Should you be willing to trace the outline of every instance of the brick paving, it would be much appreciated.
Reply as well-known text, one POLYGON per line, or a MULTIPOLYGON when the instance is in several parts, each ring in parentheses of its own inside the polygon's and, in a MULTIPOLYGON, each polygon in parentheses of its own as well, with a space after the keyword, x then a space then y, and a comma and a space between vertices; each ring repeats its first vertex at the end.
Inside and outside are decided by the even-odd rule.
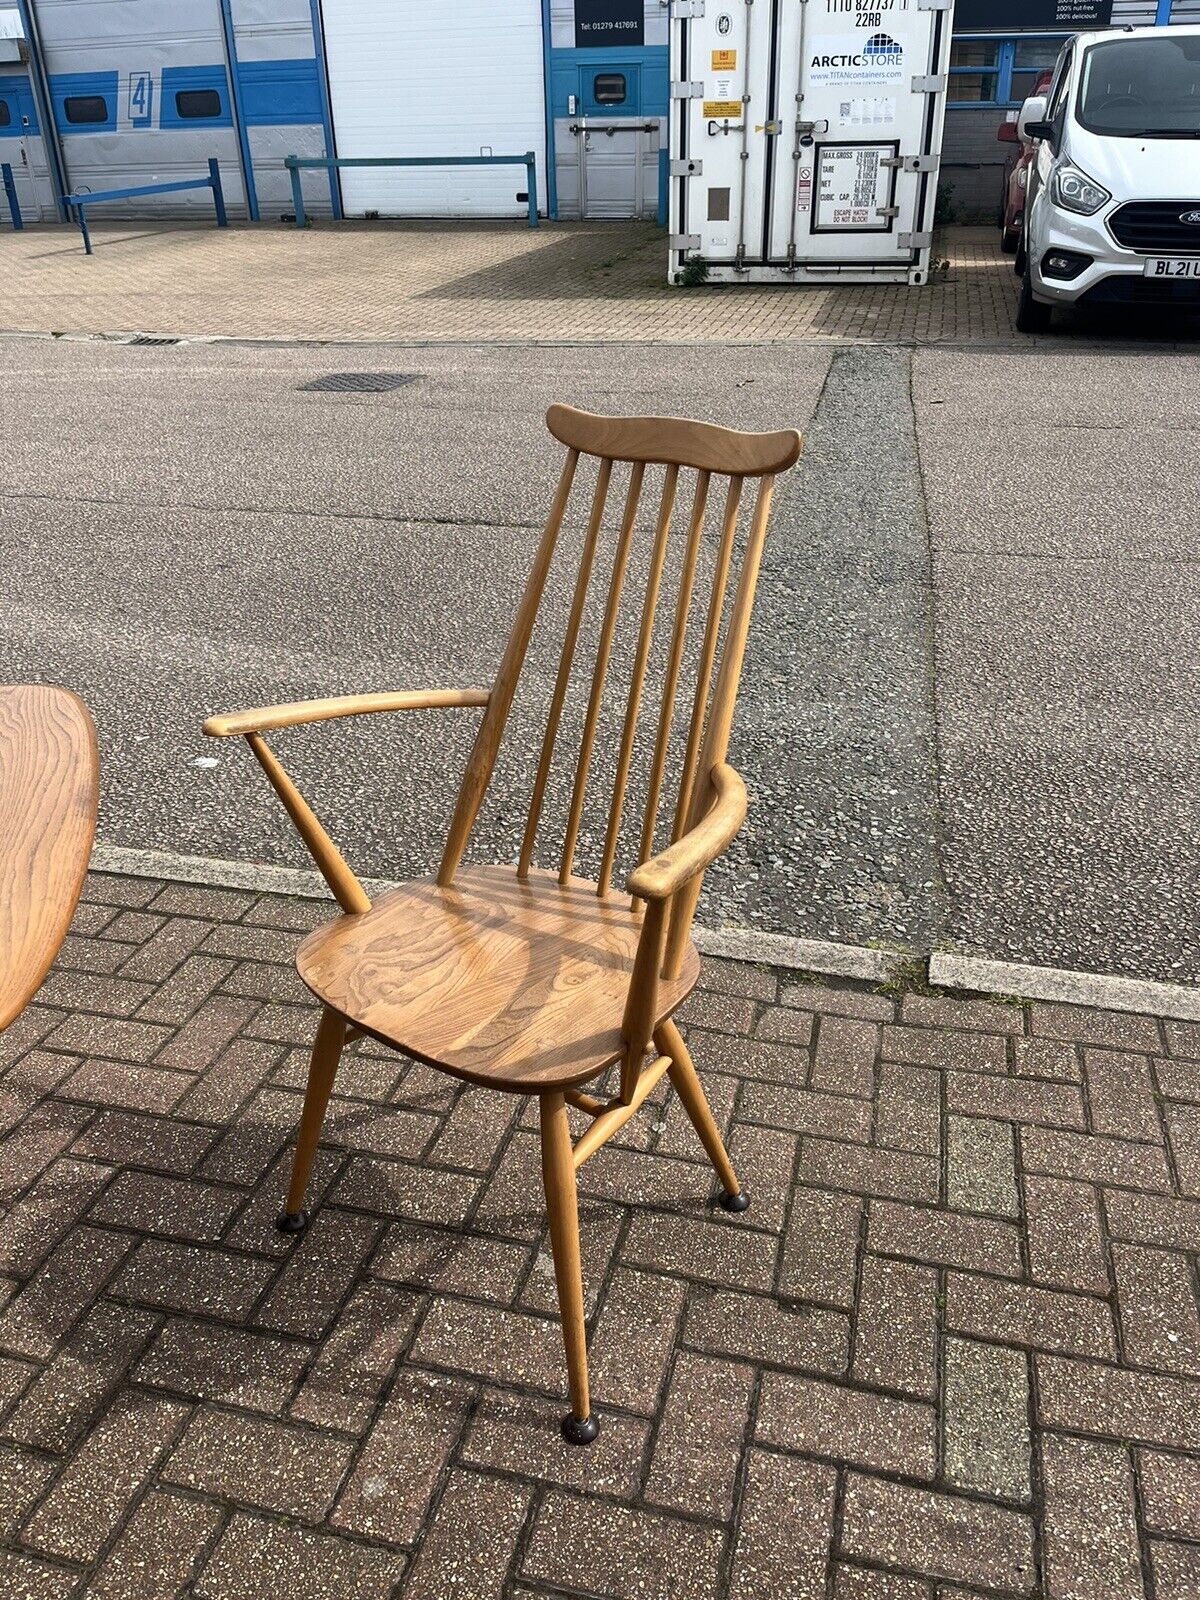
POLYGON ((793 974, 711 960, 687 1014, 692 1047, 754 1203, 741 1219, 711 1208, 712 1176, 668 1088, 581 1172, 593 1392, 603 1429, 590 1452, 560 1442, 564 1369, 540 1199, 534 1107, 460 1086, 362 1043, 344 1061, 314 1177, 315 1222, 299 1243, 274 1231, 315 1017, 289 966, 290 946, 325 910, 308 902, 95 874, 60 960, 32 1008, 0 1040, 0 1592, 9 1600, 88 1596, 90 1600, 268 1600, 609 1597, 613 1600, 1180 1600, 1200 1594, 1199 1027, 1134 1016, 822 985, 793 974))
POLYGON ((444 341, 722 342, 827 339, 933 343, 1024 340, 1015 331, 1016 281, 993 228, 952 228, 940 236, 934 255, 948 265, 927 286, 825 286, 676 289, 666 285, 665 235, 649 223, 545 224, 535 232, 515 224, 407 223, 319 227, 307 232, 267 226, 228 229, 97 222, 90 226, 97 253, 85 257, 75 228, 40 226, 6 237, 0 291, 0 330, 75 333, 139 332, 277 339, 444 341))

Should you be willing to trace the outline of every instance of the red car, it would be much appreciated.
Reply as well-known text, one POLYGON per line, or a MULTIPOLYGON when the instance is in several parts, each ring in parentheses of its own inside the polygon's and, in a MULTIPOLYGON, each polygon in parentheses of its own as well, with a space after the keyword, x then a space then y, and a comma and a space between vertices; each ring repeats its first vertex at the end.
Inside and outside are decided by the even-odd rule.
MULTIPOLYGON (((1018 249, 1021 233, 1029 167, 1033 159, 1034 147, 1032 142, 1023 142, 1019 139, 1015 115, 1013 120, 1002 123, 997 132, 997 140, 1018 146, 1005 169, 1002 199, 1002 248, 1006 253, 1015 254, 1018 249)), ((1031 93, 1040 96, 1048 91, 1053 75, 1048 70, 1038 77, 1031 93)))

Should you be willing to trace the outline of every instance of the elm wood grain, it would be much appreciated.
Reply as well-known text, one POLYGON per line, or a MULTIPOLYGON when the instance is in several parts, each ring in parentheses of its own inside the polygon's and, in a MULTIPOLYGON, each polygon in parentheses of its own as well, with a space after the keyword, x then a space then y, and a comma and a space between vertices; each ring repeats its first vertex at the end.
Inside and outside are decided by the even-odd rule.
POLYGON ((430 708, 487 706, 490 692, 482 689, 432 689, 350 695, 283 704, 210 717, 203 724, 204 733, 215 738, 276 730, 350 716, 430 708))
POLYGON ((667 1072, 719 1176, 727 1210, 747 1206, 692 1063, 670 1017, 697 979, 698 961, 689 930, 704 870, 730 841, 746 815, 746 789, 726 758, 775 475, 794 464, 802 443, 794 431, 754 435, 678 419, 596 417, 557 405, 547 413, 548 428, 569 450, 492 691, 430 694, 422 704, 487 704, 458 794, 437 878, 404 885, 370 907, 360 885, 261 738, 266 730, 368 709, 399 709, 395 697, 321 702, 209 719, 208 732, 244 732, 347 915, 308 936, 297 955, 300 975, 326 1006, 314 1054, 284 1227, 302 1227, 301 1201, 347 1024, 456 1076, 511 1092, 537 1092, 541 1103, 543 1173, 573 1406, 562 1430, 571 1443, 586 1444, 598 1430, 589 1405, 574 1169, 631 1117, 667 1072), (489 784, 566 517, 581 454, 597 459, 597 471, 517 867, 460 867, 489 784), (588 777, 647 465, 664 468, 599 873, 595 884, 572 876, 588 777), (695 474, 636 863, 621 896, 611 888, 654 635, 657 603, 667 565, 679 478, 683 469, 695 474), (557 877, 534 867, 538 833, 593 572, 608 564, 607 594, 557 877), (652 856, 712 476, 729 479, 668 847, 652 856), (744 480, 758 479, 758 491, 727 621, 725 599, 734 561, 744 480), (614 464, 629 464, 629 479, 614 551, 602 540, 614 464), (606 1101, 576 1088, 619 1062, 619 1093, 606 1101), (566 1116, 568 1102, 594 1119, 572 1151, 566 1116))
POLYGON ((61 946, 82 889, 94 836, 98 801, 98 756, 94 726, 83 702, 70 691, 47 685, 4 685, 0 687, 0 1031, 15 1019, 39 987, 61 946))
MULTIPOLYGON (((643 924, 625 897, 600 898, 588 881, 535 870, 523 881, 511 867, 462 868, 448 889, 424 878, 381 896, 366 914, 338 919, 308 934, 298 950, 297 967, 302 979, 323 1003, 376 1039, 461 1078, 511 1092, 528 1093, 571 1087, 593 1078, 623 1055, 622 1019, 643 924)), ((657 1021, 667 1016, 691 991, 699 975, 699 958, 692 946, 678 979, 659 988, 657 1021)))
POLYGON ((764 433, 750 433, 688 419, 655 417, 615 417, 594 415, 560 403, 550 406, 545 419, 552 435, 573 451, 614 460, 671 465, 728 476, 760 476, 781 474, 795 464, 802 447, 801 436, 793 430, 764 433))

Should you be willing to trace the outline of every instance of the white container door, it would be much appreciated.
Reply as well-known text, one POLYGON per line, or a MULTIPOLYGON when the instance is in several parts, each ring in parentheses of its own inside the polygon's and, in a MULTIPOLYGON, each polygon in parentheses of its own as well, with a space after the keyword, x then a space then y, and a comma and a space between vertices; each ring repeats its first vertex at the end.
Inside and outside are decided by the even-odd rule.
POLYGON ((932 216, 950 34, 950 6, 916 0, 732 0, 691 1, 677 16, 672 35, 673 260, 702 255, 717 281, 763 281, 858 268, 924 280, 927 220, 932 216))
MULTIPOLYGON (((324 36, 337 156, 344 157, 420 157, 537 154, 539 202, 544 210, 546 148, 541 0, 437 0, 322 0, 324 36)), ((426 216, 524 216, 528 206, 516 196, 527 188, 523 167, 343 169, 340 176, 347 215, 426 216)))
POLYGON ((700 174, 687 182, 682 234, 700 237, 699 252, 713 267, 761 260, 764 247, 764 211, 767 149, 762 125, 768 120, 772 74, 772 5, 741 0, 711 0, 684 25, 672 71, 689 91, 686 99, 687 157, 700 163, 700 174))
POLYGON ((917 0, 812 0, 785 9, 779 39, 779 132, 773 169, 769 260, 779 263, 893 262, 913 256, 928 193, 936 183, 936 161, 929 159, 940 143, 940 128, 929 125, 941 110, 941 93, 931 88, 942 54, 940 35, 949 33, 948 13, 918 8, 917 0))

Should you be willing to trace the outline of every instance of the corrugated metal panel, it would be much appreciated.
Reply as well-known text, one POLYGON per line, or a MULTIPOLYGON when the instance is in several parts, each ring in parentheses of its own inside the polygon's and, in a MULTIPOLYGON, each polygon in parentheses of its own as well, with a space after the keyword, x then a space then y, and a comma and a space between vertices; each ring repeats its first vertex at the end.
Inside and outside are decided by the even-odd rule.
POLYGON ((1200 24, 1200 0, 1174 0, 1171 12, 1171 23, 1176 24, 1200 24))
MULTIPOLYGON (((337 155, 344 157, 427 156, 537 153, 541 204, 545 194, 545 126, 541 0, 439 0, 324 0, 322 9, 337 155)), ((523 215, 525 208, 514 196, 526 186, 522 169, 509 168, 349 169, 341 174, 347 214, 450 216, 523 215)))

